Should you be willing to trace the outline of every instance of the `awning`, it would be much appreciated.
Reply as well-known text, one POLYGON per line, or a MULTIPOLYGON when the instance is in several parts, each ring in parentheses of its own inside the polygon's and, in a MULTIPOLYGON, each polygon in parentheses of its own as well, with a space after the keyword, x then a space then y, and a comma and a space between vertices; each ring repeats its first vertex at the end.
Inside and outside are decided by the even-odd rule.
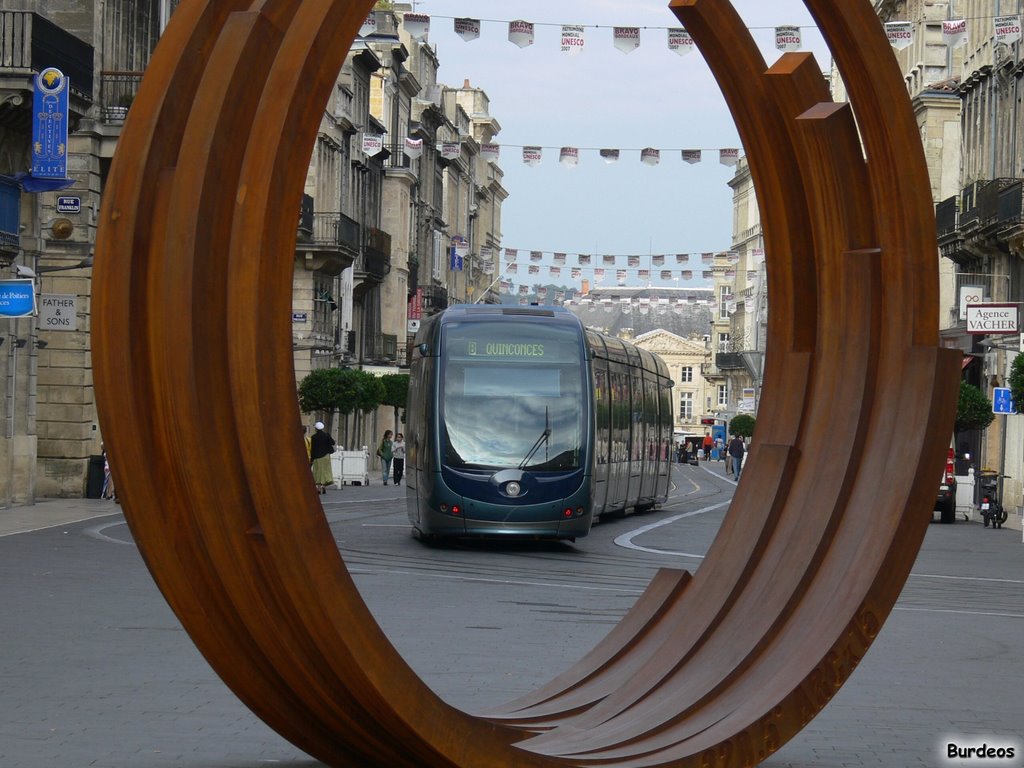
POLYGON ((962 370, 964 369, 976 359, 976 356, 968 354, 964 354, 962 358, 962 370))

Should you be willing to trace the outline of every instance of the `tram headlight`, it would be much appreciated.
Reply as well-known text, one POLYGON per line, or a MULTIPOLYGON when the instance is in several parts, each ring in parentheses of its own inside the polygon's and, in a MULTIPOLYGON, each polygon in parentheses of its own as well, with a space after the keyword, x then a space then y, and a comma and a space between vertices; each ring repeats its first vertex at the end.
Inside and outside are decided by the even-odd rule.
POLYGON ((507 495, 513 497, 520 495, 521 491, 521 487, 519 482, 512 481, 506 484, 505 489, 507 495))

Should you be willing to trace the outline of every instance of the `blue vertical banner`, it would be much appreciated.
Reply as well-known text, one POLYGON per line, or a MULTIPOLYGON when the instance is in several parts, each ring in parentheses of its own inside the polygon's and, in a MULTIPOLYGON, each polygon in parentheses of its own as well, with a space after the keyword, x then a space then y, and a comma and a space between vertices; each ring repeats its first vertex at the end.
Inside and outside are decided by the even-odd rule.
POLYGON ((68 80, 60 70, 49 66, 36 75, 33 105, 32 146, 31 158, 32 162, 31 175, 38 178, 63 179, 67 178, 67 161, 69 89, 68 80))

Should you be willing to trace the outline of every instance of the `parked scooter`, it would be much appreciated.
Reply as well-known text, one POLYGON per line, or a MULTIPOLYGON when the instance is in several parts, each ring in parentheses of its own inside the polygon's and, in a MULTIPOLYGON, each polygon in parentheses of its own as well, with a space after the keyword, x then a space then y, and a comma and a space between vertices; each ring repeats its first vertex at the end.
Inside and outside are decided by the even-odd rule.
POLYGON ((991 524, 993 528, 1000 528, 1007 519, 1007 513, 1001 503, 1002 480, 1008 477, 997 472, 983 470, 979 475, 979 479, 981 491, 981 505, 980 510, 985 528, 991 524))

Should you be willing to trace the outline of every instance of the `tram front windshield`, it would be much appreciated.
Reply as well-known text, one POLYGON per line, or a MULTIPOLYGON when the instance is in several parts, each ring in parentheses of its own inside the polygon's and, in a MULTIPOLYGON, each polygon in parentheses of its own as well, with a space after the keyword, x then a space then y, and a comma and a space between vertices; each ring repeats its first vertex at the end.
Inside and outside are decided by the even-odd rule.
POLYGON ((441 406, 443 453, 448 467, 476 469, 520 468, 535 471, 566 471, 580 467, 584 409, 583 396, 584 363, 582 341, 576 328, 506 320, 500 322, 452 323, 445 325, 444 356, 441 406))

